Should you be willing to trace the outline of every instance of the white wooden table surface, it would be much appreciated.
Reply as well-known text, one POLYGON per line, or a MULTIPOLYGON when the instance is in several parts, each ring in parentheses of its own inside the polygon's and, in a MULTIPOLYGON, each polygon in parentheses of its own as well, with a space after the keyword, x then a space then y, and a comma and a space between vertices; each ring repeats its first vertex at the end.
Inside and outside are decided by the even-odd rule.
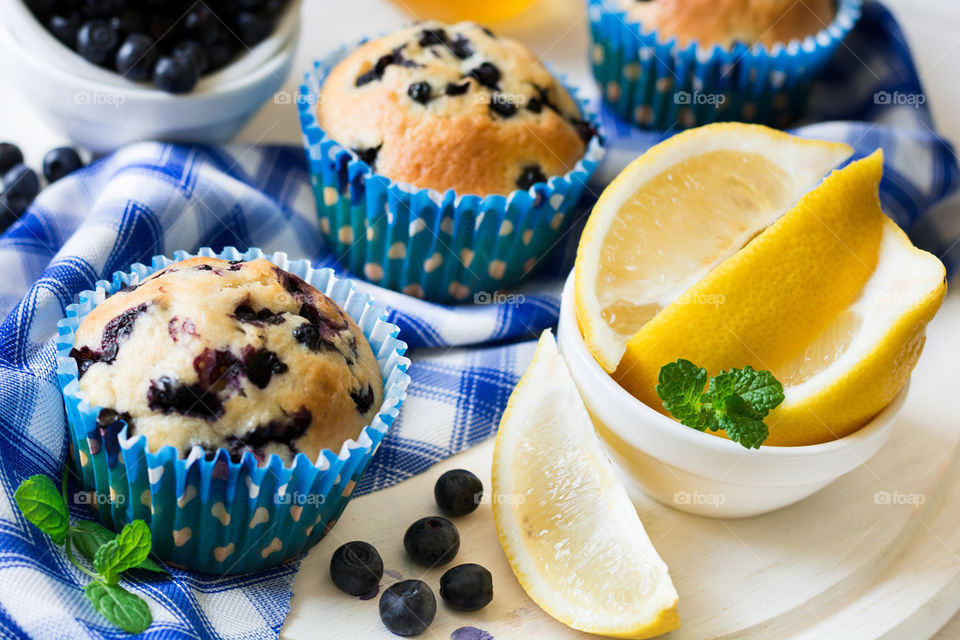
MULTIPOLYGON (((326 574, 330 554, 340 541, 363 538, 379 546, 388 568, 409 577, 420 575, 404 559, 399 538, 408 523, 432 511, 432 483, 444 468, 467 467, 488 481, 492 442, 488 442, 442 463, 429 472, 381 492, 355 499, 331 534, 305 560, 294 588, 293 606, 282 636, 287 638, 378 637, 383 634, 374 602, 360 603, 334 591, 326 574)), ((945 464, 956 457, 956 440, 950 434, 960 435, 960 419, 952 404, 960 379, 960 294, 953 291, 928 331, 928 348, 916 370, 901 432, 892 444, 907 447, 914 441, 903 430, 935 424, 939 450, 929 453, 927 464, 948 482, 958 474, 955 465, 945 464)), ((492 631, 497 638, 529 637, 538 630, 545 637, 582 637, 549 620, 522 592, 509 570, 495 539, 488 503, 474 514, 457 522, 464 542, 457 562, 474 561, 485 565, 494 573, 496 598, 486 610, 473 614, 454 614, 441 605, 436 623, 424 637, 448 639, 455 628, 469 625, 492 631)), ((953 0, 887 0, 910 39, 938 127, 955 143, 960 141, 960 84, 956 76, 960 55, 960 5, 953 0)), ((310 0, 304 3, 303 37, 294 69, 299 70, 337 45, 399 26, 409 19, 386 0, 310 0)), ((531 15, 507 25, 498 25, 496 30, 521 39, 577 84, 589 83, 585 56, 586 26, 582 0, 542 0, 531 15)), ((46 149, 67 142, 61 133, 48 128, 11 85, 4 63, 0 63, 0 140, 12 140, 23 148, 29 164, 37 168, 46 149)), ((292 105, 267 104, 236 139, 240 143, 270 142, 299 143, 300 133, 292 105)), ((933 621, 945 622, 956 609, 944 609, 945 603, 960 601, 960 583, 930 596, 931 606, 914 619, 908 619, 897 637, 921 638, 933 621)), ((939 565, 929 571, 951 574, 960 568, 960 544, 955 537, 940 541, 917 539, 916 544, 942 546, 939 565)), ((661 521, 646 521, 653 540, 678 535, 665 529, 662 522, 684 519, 673 514, 661 521)), ((935 640, 960 639, 960 613, 938 632, 935 640)), ((804 544, 799 542, 790 576, 817 569, 803 566, 804 544)), ((759 561, 762 554, 743 549, 743 563, 759 561)), ((811 497, 811 504, 830 504, 832 493, 811 497)), ((826 492, 856 489, 857 480, 840 480, 848 487, 828 488, 826 492)), ((441 571, 435 569, 424 578, 435 587, 441 571)), ((724 609, 722 592, 713 596, 720 616, 724 609)), ((299 75, 297 70, 284 87, 293 92, 299 75)), ((960 227, 960 200, 943 205, 956 210, 960 227)), ((957 491, 944 497, 947 503, 960 503, 957 491)), ((816 518, 806 502, 794 508, 816 518)), ((733 523, 725 528, 736 537, 740 524, 733 523)), ((690 584, 691 576, 674 576, 683 585, 690 584)), ((877 457, 899 455, 898 451, 884 450, 877 457)), ((923 588, 923 580, 909 585, 914 592, 923 588)), ((726 593, 735 592, 736 584, 729 584, 726 593)), ((747 634, 737 637, 779 637, 747 634)))

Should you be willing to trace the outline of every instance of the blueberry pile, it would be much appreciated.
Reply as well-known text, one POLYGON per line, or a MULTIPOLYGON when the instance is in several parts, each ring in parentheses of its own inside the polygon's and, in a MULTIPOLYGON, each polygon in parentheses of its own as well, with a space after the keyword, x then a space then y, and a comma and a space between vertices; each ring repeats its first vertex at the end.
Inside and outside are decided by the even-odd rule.
MULTIPOLYGON (((379 601, 379 614, 385 627, 397 636, 415 636, 424 632, 434 620, 437 610, 437 601, 433 591, 426 582, 416 579, 398 581, 383 591, 379 601)), ((340 546, 331 557, 330 573, 333 583, 344 592, 368 600, 375 596, 384 573, 383 562, 377 550, 367 542, 353 541, 340 546)), ((459 532, 451 521, 439 516, 428 516, 414 522, 407 530, 403 539, 404 548, 412 561, 430 568, 451 562, 460 549, 459 532)), ((492 577, 489 571, 480 565, 468 562, 449 569, 440 578, 440 596, 451 609, 469 612, 481 609, 491 602, 493 597, 492 577)), ((467 515, 476 509, 483 494, 482 481, 469 471, 459 469, 445 472, 436 483, 434 493, 438 507, 450 516, 467 515)))
POLYGON ((114 71, 133 81, 153 81, 159 89, 172 93, 190 92, 203 74, 223 68, 238 54, 254 46, 269 36, 288 0, 208 0, 202 3, 185 0, 24 0, 32 13, 56 38, 92 63, 114 71))
MULTIPOLYGON (((0 233, 22 216, 40 191, 40 179, 35 171, 25 165, 22 152, 16 145, 9 142, 0 142, 0 203, 0 233)), ((68 147, 58 147, 48 152, 43 159, 43 174, 48 183, 52 183, 83 166, 83 162, 76 150, 68 147)))

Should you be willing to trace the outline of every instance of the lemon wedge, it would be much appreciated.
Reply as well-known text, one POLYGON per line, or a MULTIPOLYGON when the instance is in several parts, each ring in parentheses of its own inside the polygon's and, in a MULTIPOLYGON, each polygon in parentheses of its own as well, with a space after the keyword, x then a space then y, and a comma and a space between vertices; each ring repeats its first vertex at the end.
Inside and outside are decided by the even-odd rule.
POLYGON ((766 420, 771 433, 765 445, 812 445, 849 435, 887 405, 905 383, 921 350, 926 325, 938 308, 945 292, 943 265, 936 258, 913 247, 904 234, 882 212, 877 192, 882 174, 882 152, 878 152, 830 175, 784 216, 700 280, 638 330, 630 340, 614 376, 622 386, 648 405, 663 411, 655 388, 660 367, 679 358, 691 359, 713 375, 725 369, 747 365, 772 371, 785 386, 785 401, 766 420))
POLYGON ((913 246, 906 234, 889 218, 885 218, 876 270, 852 304, 837 315, 813 341, 798 348, 791 358, 774 366, 773 373, 784 383, 785 401, 765 419, 771 431, 765 444, 784 446, 822 443, 852 433, 888 404, 905 384, 920 355, 925 342, 926 326, 939 309, 946 292, 945 267, 936 257, 913 246))
POLYGON ((575 296, 578 322, 590 352, 608 372, 614 371, 634 333, 726 258, 730 257, 792 207, 802 195, 812 188, 827 172, 849 157, 853 150, 845 144, 805 140, 762 126, 723 122, 683 132, 654 147, 630 164, 603 192, 589 218, 579 244, 575 268, 575 296))
POLYGON ((586 410, 549 330, 543 333, 532 362, 512 394, 499 426, 492 467, 492 505, 497 534, 509 562, 522 587, 543 610, 571 628, 602 635, 626 638, 649 638, 678 628, 677 597, 666 566, 653 547, 634 508, 600 445, 586 410))

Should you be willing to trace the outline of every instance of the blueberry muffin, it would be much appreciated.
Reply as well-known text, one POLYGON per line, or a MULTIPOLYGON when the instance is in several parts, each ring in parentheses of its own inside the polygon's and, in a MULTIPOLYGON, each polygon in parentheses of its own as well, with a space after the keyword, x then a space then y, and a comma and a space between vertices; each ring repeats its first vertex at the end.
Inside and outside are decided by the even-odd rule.
POLYGON ((450 26, 428 21, 359 46, 331 70, 321 89, 317 107, 318 125, 333 139, 356 152, 375 172, 399 182, 443 192, 451 188, 461 195, 507 194, 572 170, 585 152, 589 139, 596 134, 566 90, 524 45, 498 36, 473 23, 461 23, 450 26))
POLYGON ((675 36, 682 47, 694 41, 707 48, 716 44, 727 49, 739 41, 749 45, 761 43, 770 48, 775 44, 804 38, 825 28, 833 21, 836 11, 835 0, 805 0, 801 3, 794 0, 619 0, 621 7, 631 19, 642 24, 645 31, 656 30, 664 40, 675 36))
POLYGON ((137 285, 124 288, 95 307, 78 327, 71 356, 77 361, 80 387, 92 406, 103 407, 99 419, 103 434, 128 424, 128 434, 142 434, 153 451, 170 444, 184 456, 197 445, 210 457, 222 446, 236 462, 248 450, 261 462, 274 453, 288 463, 300 451, 315 461, 325 447, 337 452, 345 440, 356 437, 378 412, 384 393, 377 361, 360 328, 339 306, 308 283, 261 258, 247 263, 199 257, 174 263, 137 285))

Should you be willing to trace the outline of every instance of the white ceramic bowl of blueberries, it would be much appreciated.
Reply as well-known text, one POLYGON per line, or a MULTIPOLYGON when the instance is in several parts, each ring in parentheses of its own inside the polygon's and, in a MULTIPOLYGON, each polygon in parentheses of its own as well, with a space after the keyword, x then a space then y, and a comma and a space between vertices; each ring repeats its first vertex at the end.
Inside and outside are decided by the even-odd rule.
POLYGON ((211 0, 202 4, 184 0, 100 0, 81 2, 62 0, 0 0, 0 45, 16 83, 53 127, 65 132, 76 143, 95 152, 105 152, 127 144, 147 140, 213 143, 231 138, 282 85, 290 71, 299 36, 299 0, 211 0))

